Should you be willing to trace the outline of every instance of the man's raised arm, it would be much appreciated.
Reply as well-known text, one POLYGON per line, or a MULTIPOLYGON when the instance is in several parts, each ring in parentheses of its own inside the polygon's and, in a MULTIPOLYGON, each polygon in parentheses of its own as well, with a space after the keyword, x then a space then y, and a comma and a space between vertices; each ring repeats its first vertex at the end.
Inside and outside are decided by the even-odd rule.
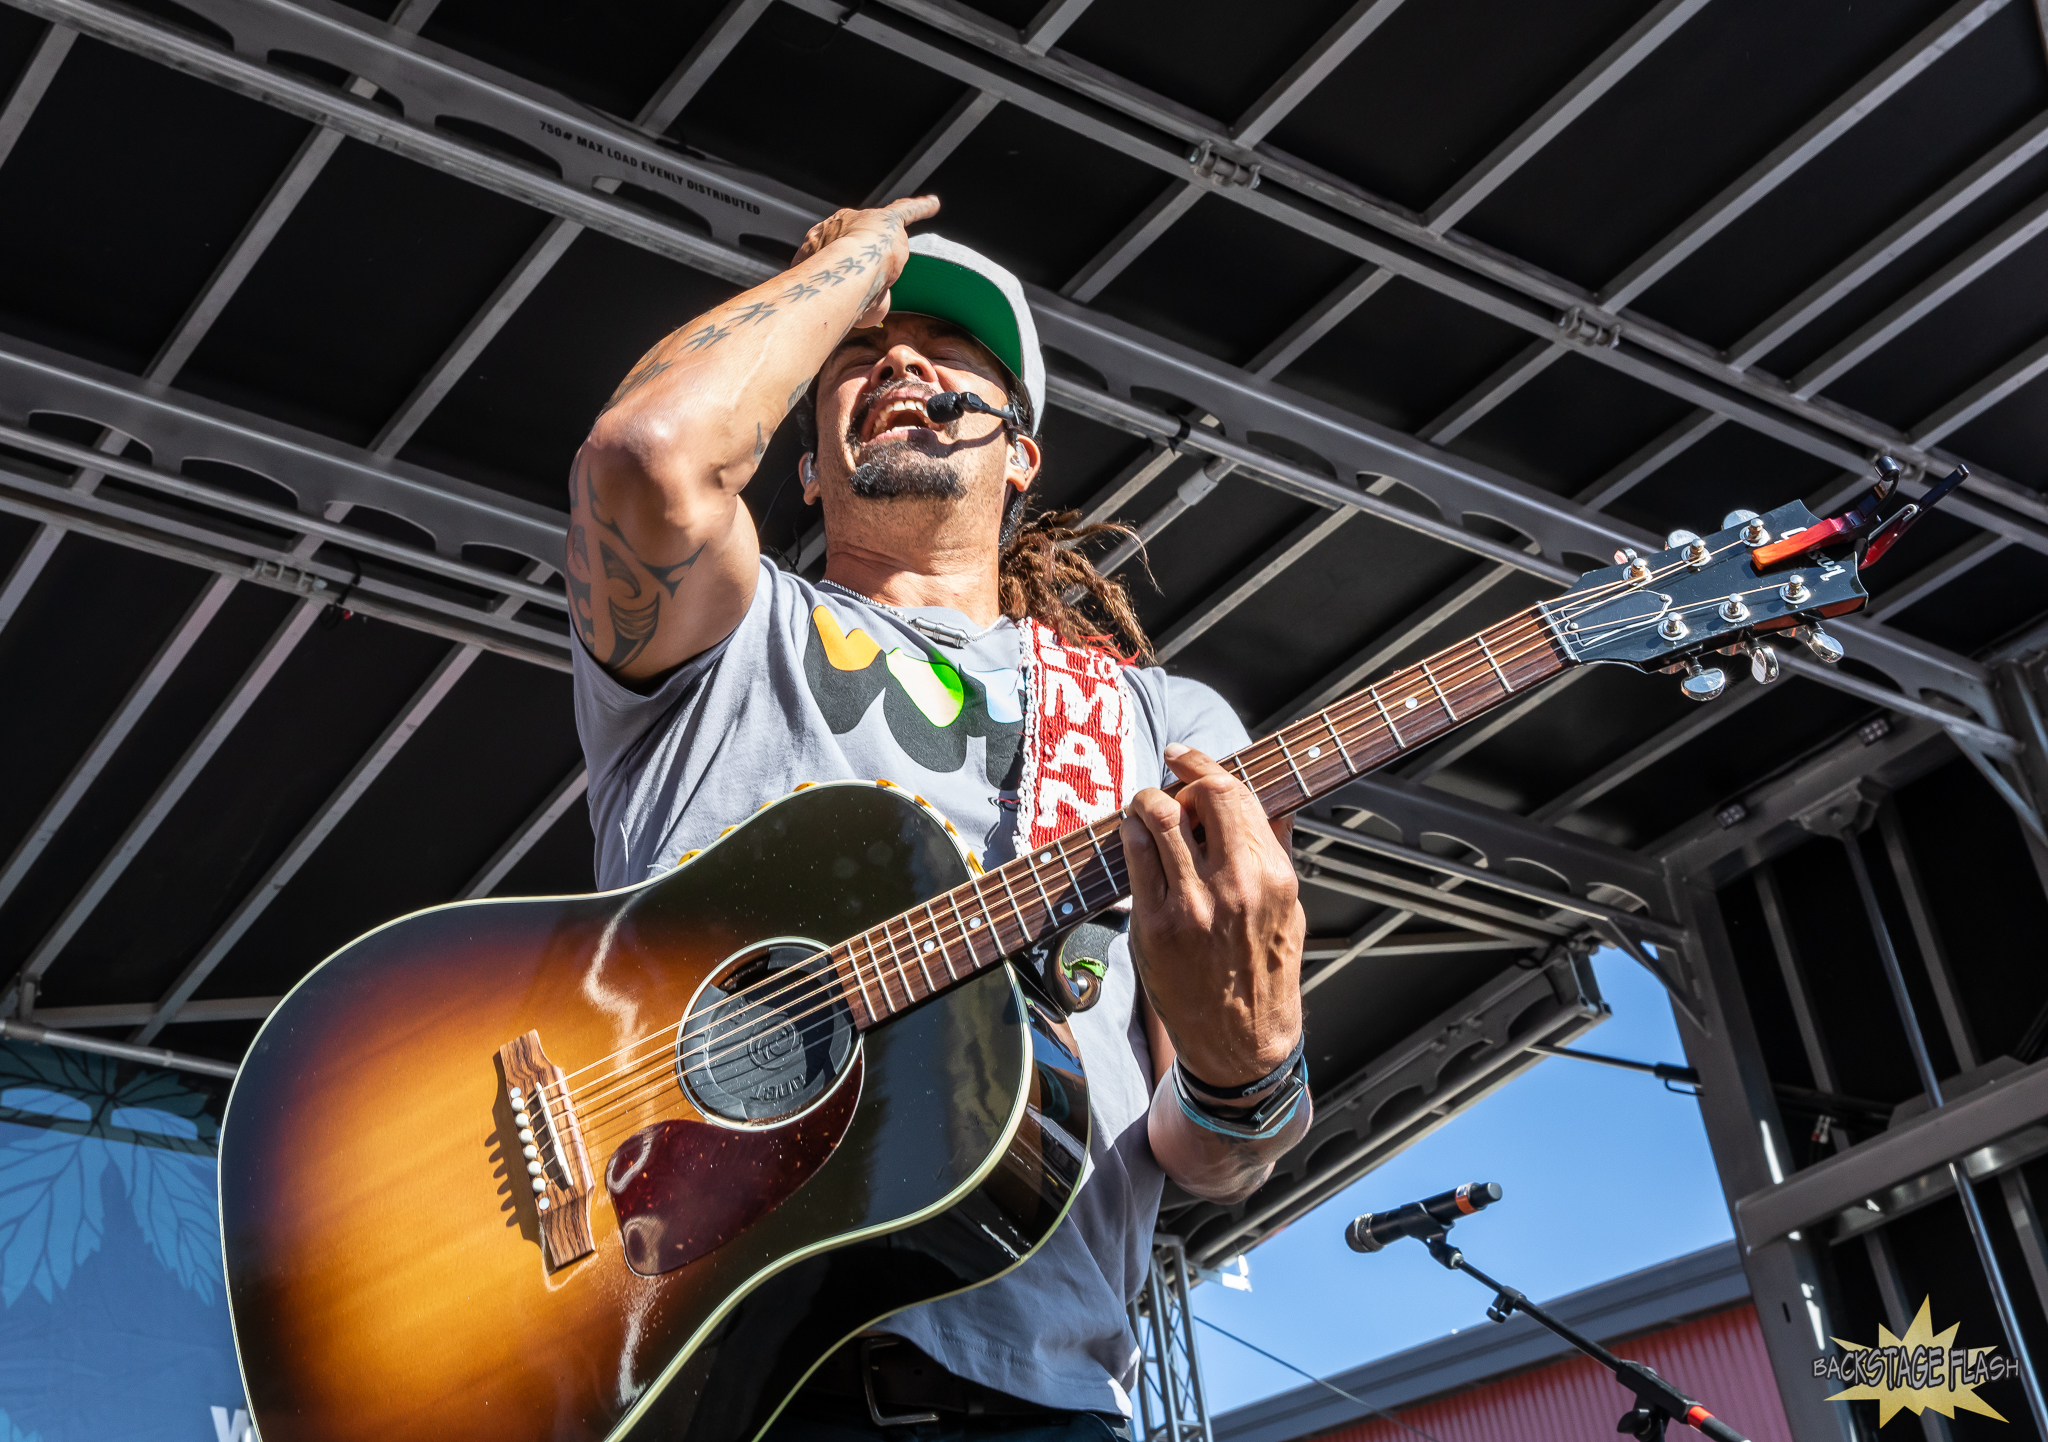
POLYGON ((653 677, 708 649, 732 632, 751 601, 758 572, 759 540, 739 494, 753 474, 769 438, 850 328, 879 323, 887 312, 887 293, 908 258, 908 226, 938 212, 937 199, 918 196, 875 211, 839 211, 812 229, 790 270, 678 328, 645 355, 619 385, 577 455, 570 480, 571 515, 565 568, 573 623, 582 642, 605 668, 626 681, 653 677))

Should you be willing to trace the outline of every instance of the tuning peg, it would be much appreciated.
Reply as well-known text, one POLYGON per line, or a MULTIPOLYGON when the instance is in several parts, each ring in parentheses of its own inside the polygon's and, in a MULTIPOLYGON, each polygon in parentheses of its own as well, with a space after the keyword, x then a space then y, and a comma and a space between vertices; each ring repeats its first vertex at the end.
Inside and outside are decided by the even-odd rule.
POLYGON ((1722 694, 1726 685, 1726 675, 1721 669, 1706 667, 1696 660, 1686 662, 1684 678, 1680 681, 1682 693, 1690 700, 1702 702, 1712 700, 1722 694))
POLYGON ((1634 549, 1625 547, 1616 549, 1613 555, 1613 559, 1616 564, 1626 565, 1638 560, 1638 554, 1634 549))
POLYGON ((1697 533, 1681 528, 1670 531, 1666 536, 1665 549, 1677 549, 1681 547, 1689 547, 1698 543, 1701 539, 1697 533))
POLYGON ((1731 511, 1725 515, 1721 523, 1721 529, 1727 529, 1751 521, 1758 519, 1758 513, 1752 510, 1744 508, 1738 508, 1731 511))
POLYGON ((1779 679, 1781 672, 1781 662, 1776 649, 1764 642, 1758 641, 1749 644, 1750 669, 1753 680, 1759 684, 1769 684, 1779 679))
POLYGON ((1845 648, 1816 623, 1807 623, 1794 628, 1793 635, 1806 644, 1815 657, 1825 663, 1832 664, 1839 662, 1845 654, 1845 648))

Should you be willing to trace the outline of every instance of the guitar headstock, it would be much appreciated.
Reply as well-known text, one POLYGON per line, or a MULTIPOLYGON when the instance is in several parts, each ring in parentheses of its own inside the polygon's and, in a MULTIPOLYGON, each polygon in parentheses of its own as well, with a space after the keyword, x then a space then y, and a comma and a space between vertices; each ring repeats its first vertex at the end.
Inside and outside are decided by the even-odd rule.
POLYGON ((1821 523, 1802 503, 1795 501, 1764 514, 1733 512, 1719 531, 1703 536, 1674 531, 1664 550, 1642 557, 1622 552, 1617 565, 1589 572, 1549 608, 1567 650, 1575 661, 1627 663, 1645 671, 1683 671, 1682 687, 1691 699, 1710 700, 1725 687, 1725 674, 1700 660, 1709 651, 1748 656, 1756 680, 1774 681, 1781 668, 1771 641, 1785 632, 1804 643, 1823 661, 1839 661, 1843 648, 1818 625, 1821 619, 1855 611, 1867 602, 1853 545, 1811 552, 1759 568, 1757 553, 1821 523))

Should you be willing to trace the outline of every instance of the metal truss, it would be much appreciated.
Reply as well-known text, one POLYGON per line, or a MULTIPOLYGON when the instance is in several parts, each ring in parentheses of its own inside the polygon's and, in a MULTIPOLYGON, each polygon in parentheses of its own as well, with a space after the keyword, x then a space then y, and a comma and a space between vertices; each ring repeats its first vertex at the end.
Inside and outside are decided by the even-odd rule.
MULTIPOLYGON (((671 155, 630 128, 423 42, 406 40, 340 7, 305 8, 275 0, 200 0, 195 8, 228 29, 243 50, 282 49, 331 61, 400 97, 405 118, 94 0, 16 0, 23 6, 342 130, 732 280, 751 281, 769 273, 768 263, 727 245, 744 232, 794 242, 825 207, 774 184, 713 163, 671 155), (606 172, 656 164, 714 232, 711 241, 611 200, 601 189, 561 192, 617 179, 606 172), (560 167, 566 182, 544 184, 536 169, 425 127, 425 118, 452 116, 528 138, 560 167)), ((1565 557, 1598 562, 1619 545, 1644 546, 1651 537, 1528 485, 1115 323, 1054 295, 1032 294, 1045 344, 1103 378, 1108 389, 1060 375, 1052 379, 1054 401, 1113 425, 1236 465, 1262 481, 1328 507, 1350 506, 1561 583, 1579 572, 1565 557), (1346 483, 1358 475, 1392 475, 1433 502, 1439 516, 1420 515, 1346 483), (1176 396, 1222 423, 1203 429, 1127 397, 1135 384, 1176 396), (1242 438, 1279 436, 1328 462, 1328 474, 1279 458, 1242 438), (1530 538, 1530 550, 1507 546, 1467 528, 1467 517, 1490 519, 1530 538)), ((1902 687, 1905 706, 1927 708, 1926 692, 1956 699, 1992 727, 1998 720, 1974 664, 1851 621, 1858 656, 1902 687)), ((1829 441, 1837 460, 1860 465, 1861 454, 1829 441)), ((1845 689, 1880 689, 1830 674, 1845 689)), ((1538 330, 1557 335, 1554 316, 1544 314, 1538 330)), ((864 11, 847 22, 857 28, 873 18, 864 11)))
POLYGON ((1512 966, 1379 1056, 1368 1070, 1339 1088, 1317 1092, 1310 1134, 1282 1161, 1271 1180, 1247 1201, 1229 1206, 1201 1201, 1177 1211, 1170 1196, 1164 1225, 1186 1240, 1192 1262, 1209 1268, 1243 1252, 1431 1132, 1462 1109, 1494 1091, 1543 1059, 1530 1043, 1567 1044, 1606 1016, 1584 947, 1554 947, 1535 967, 1512 966))
POLYGON ((1189 1300, 1189 1263, 1181 1238, 1163 1232, 1154 1238, 1146 1284, 1129 1305, 1130 1324, 1139 1341, 1134 1397, 1135 1442, 1211 1442, 1212 1435, 1192 1309, 1189 1300))

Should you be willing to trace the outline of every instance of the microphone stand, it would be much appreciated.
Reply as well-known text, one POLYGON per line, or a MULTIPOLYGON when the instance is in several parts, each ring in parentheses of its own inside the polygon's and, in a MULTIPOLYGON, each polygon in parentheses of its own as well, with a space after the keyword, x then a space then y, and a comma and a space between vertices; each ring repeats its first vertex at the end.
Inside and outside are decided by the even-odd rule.
POLYGON ((1465 1272, 1497 1295, 1486 1313, 1496 1323, 1505 1323, 1516 1310, 1523 1313, 1611 1371, 1619 1382, 1636 1396, 1637 1406, 1621 1418, 1616 1431, 1650 1442, 1664 1442, 1667 1423, 1682 1420, 1716 1442, 1748 1442, 1740 1434, 1642 1364, 1618 1358, 1598 1344, 1556 1319, 1517 1290, 1503 1285, 1469 1263, 1460 1249, 1447 1242, 1448 1222, 1441 1230, 1421 1238, 1434 1258, 1447 1269, 1465 1272))

